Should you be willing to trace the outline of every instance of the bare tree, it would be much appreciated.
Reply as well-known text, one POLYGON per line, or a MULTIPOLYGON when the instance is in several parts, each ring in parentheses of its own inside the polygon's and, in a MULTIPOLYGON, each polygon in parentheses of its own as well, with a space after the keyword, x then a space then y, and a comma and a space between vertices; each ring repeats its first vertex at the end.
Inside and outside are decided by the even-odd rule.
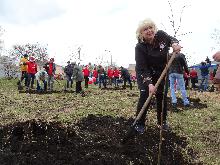
POLYGON ((42 45, 38 43, 33 44, 27 43, 29 44, 21 45, 14 45, 12 49, 10 50, 9 51, 9 56, 12 58, 19 58, 25 54, 27 54, 27 55, 35 57, 36 61, 40 67, 41 66, 42 66, 48 61, 49 57, 47 50, 47 45, 42 45))
POLYGON ((220 30, 216 28, 215 28, 213 33, 211 33, 211 40, 212 38, 214 42, 214 46, 211 47, 211 50, 215 50, 217 47, 219 50, 220 44, 220 30))
POLYGON ((3 46, 4 42, 2 38, 3 35, 5 31, 4 30, 0 25, 0 56, 3 48, 3 46))
MULTIPOLYGON (((169 6, 170 11, 170 15, 168 15, 169 22, 171 27, 172 27, 173 35, 174 37, 187 35, 188 34, 193 33, 191 32, 180 32, 182 24, 183 15, 184 11, 188 5, 183 5, 180 10, 180 13, 179 13, 175 11, 173 5, 174 7, 174 2, 178 3, 178 1, 171 1, 169 0, 167 1, 169 6)), ((163 23, 162 26, 166 29, 163 23)))

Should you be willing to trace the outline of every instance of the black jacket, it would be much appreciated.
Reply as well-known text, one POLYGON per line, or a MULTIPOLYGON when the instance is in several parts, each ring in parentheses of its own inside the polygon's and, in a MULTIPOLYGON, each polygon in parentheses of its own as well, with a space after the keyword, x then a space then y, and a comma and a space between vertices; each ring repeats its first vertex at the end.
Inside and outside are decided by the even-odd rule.
POLYGON ((125 68, 121 68, 121 77, 124 79, 130 79, 130 75, 129 71, 125 68))
POLYGON ((155 38, 153 44, 151 44, 144 42, 139 42, 136 44, 135 51, 136 68, 137 80, 139 87, 144 85, 145 87, 148 84, 152 83, 152 78, 155 74, 160 75, 162 72, 167 62, 167 56, 169 52, 169 47, 171 47, 172 43, 178 42, 178 40, 161 30, 156 33, 155 38))
POLYGON ((189 74, 189 72, 187 64, 185 57, 185 55, 181 53, 177 54, 172 63, 169 69, 169 73, 175 73, 184 74, 184 71, 189 74))

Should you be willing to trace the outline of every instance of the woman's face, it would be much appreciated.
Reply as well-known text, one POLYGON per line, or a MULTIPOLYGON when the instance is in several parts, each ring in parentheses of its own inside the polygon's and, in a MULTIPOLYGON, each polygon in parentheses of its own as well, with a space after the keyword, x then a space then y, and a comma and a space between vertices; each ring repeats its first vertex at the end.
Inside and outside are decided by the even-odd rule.
POLYGON ((152 42, 154 38, 156 31, 155 33, 155 28, 152 26, 148 26, 143 28, 141 33, 144 39, 148 42, 152 42))

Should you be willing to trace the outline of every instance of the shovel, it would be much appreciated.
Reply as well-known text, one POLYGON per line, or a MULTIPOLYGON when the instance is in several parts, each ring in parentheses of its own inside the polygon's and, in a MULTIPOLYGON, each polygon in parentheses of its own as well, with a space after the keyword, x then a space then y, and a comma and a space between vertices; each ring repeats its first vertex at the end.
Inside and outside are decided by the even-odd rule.
MULTIPOLYGON (((150 102, 152 97, 155 94, 153 93, 149 93, 149 95, 143 106, 133 123, 130 129, 127 134, 122 141, 122 144, 125 144, 127 141, 135 136, 137 132, 134 127, 135 127, 135 126, 137 122, 142 116, 146 108, 150 102)), ((157 89, 161 82, 164 78, 175 57, 177 53, 173 52, 171 57, 164 69, 160 76, 155 85, 155 90, 157 89)))

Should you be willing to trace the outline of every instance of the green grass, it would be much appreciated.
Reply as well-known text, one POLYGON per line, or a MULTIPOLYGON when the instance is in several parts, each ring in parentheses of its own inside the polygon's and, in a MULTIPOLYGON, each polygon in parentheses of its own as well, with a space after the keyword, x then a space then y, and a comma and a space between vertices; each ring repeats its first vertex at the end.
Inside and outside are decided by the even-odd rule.
MULTIPOLYGON (((139 93, 137 89, 130 91, 129 89, 125 90, 100 90, 97 86, 91 85, 85 90, 86 94, 86 97, 82 97, 73 93, 66 93, 62 91, 60 93, 46 94, 41 95, 37 94, 19 93, 16 86, 16 80, 10 80, 0 79, 0 125, 2 126, 19 121, 25 121, 34 119, 46 121, 46 122, 53 121, 57 121, 61 122, 65 125, 75 123, 82 118, 86 117, 90 114, 107 116, 108 115, 115 117, 134 118, 139 93)), ((195 98, 199 97, 201 104, 207 105, 207 108, 200 108, 196 107, 188 110, 183 109, 178 113, 169 113, 168 120, 173 131, 179 135, 187 138, 188 148, 192 148, 197 154, 198 158, 194 159, 205 164, 220 164, 220 106, 219 102, 220 98, 220 94, 214 93, 196 93, 190 92, 191 98, 195 98)), ((149 111, 149 125, 156 125, 155 111, 149 111)), ((64 80, 59 86, 55 81, 55 90, 62 90, 64 85, 64 80)), ((186 149, 183 153, 187 154, 190 151, 186 149)))

